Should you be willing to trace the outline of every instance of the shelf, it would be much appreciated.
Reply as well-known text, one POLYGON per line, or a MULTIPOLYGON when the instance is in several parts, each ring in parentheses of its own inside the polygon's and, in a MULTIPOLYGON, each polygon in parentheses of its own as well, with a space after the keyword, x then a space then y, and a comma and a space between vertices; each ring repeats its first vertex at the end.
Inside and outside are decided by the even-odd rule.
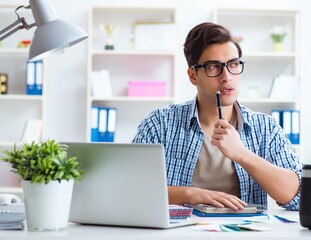
MULTIPOLYGON (((27 90, 27 78, 30 80, 35 80, 35 71, 27 72, 29 47, 25 48, 18 48, 18 47, 22 40, 31 40, 36 29, 34 28, 28 30, 18 31, 9 37, 1 41, 0 54, 0 62, 1 60, 0 72, 8 76, 6 84, 7 86, 7 94, 0 94, 0 109, 1 113, 0 122, 0 133, 1 131, 0 147, 13 147, 14 142, 19 144, 23 136, 28 121, 34 119, 40 119, 44 123, 46 110, 45 109, 46 104, 45 65, 42 72, 39 69, 38 73, 42 73, 43 86, 42 91, 42 95, 30 95, 26 94, 27 90), (33 79, 28 78, 32 75, 33 79)), ((0 20, 3 27, 11 24, 16 21, 16 14, 14 14, 19 5, 17 4, 0 4, 0 20)), ((31 11, 21 9, 17 12, 20 14, 26 19, 33 21, 33 16, 31 11)), ((45 133, 45 124, 42 124, 42 137, 45 133)))
MULTIPOLYGON (((242 57, 246 62, 244 71, 241 77, 240 93, 238 101, 242 105, 247 107, 256 112, 262 112, 271 115, 272 112, 280 112, 280 118, 278 122, 280 126, 284 126, 284 120, 281 115, 284 110, 300 110, 301 101, 300 96, 302 80, 300 70, 301 59, 300 42, 300 12, 296 9, 259 9, 255 8, 251 9, 247 8, 219 8, 214 10, 214 18, 215 22, 228 28, 233 36, 240 36, 244 37, 240 45, 242 49, 242 57), (282 43, 282 49, 276 49, 273 41, 271 37, 271 32, 275 27, 284 28, 287 33, 282 43), (274 97, 276 92, 280 93, 280 98, 270 98, 271 93, 274 97), (248 96, 257 96, 252 99, 248 96), (297 87, 297 89, 292 88, 297 87)), ((303 154, 300 151, 302 145, 293 145, 294 150, 301 158, 303 154)))
POLYGON ((19 195, 22 194, 23 191, 21 187, 1 187, 0 185, 0 193, 4 193, 13 194, 19 195))
POLYGON ((2 94, 2 96, 0 93, 0 100, 17 100, 21 101, 19 100, 25 101, 23 100, 30 101, 41 101, 43 100, 43 96, 41 95, 30 95, 14 94, 4 94, 6 95, 2 94))
POLYGON ((111 102, 173 102, 174 100, 174 98, 170 97, 129 97, 125 96, 123 97, 103 98, 97 98, 91 97, 90 100, 92 102, 98 101, 111 102))
POLYGON ((290 104, 296 104, 300 103, 300 99, 294 99, 290 100, 286 99, 280 99, 262 98, 240 98, 238 101, 241 103, 246 103, 263 104, 285 104, 283 105, 290 104))
MULTIPOLYGON (((89 16, 89 33, 90 33, 88 58, 87 101, 87 141, 90 141, 91 125, 98 116, 92 119, 91 111, 92 107, 117 108, 117 115, 115 135, 115 142, 130 142, 134 136, 137 128, 142 119, 148 115, 151 111, 157 108, 166 106, 174 102, 175 98, 176 69, 177 53, 174 47, 178 45, 176 33, 176 43, 170 31, 169 33, 173 44, 162 48, 158 48, 151 44, 143 47, 138 44, 140 35, 142 40, 145 34, 137 35, 135 44, 135 26, 139 23, 145 22, 152 23, 168 23, 173 24, 173 29, 177 29, 175 8, 131 7, 113 7, 106 5, 92 7, 89 16), (131 81, 144 81, 165 82, 165 93, 163 97, 128 97, 128 86, 131 81), (108 98, 96 98, 92 96, 92 77, 96 76, 103 70, 109 73, 108 84, 111 85, 112 97, 108 98), (114 50, 104 50, 103 46, 108 42, 107 35, 100 26, 104 24, 108 24, 115 25, 117 29, 110 40, 113 42, 114 50), (125 17, 120 18, 120 14, 125 17)), ((96 81, 101 81, 99 76, 96 81)))
POLYGON ((29 50, 27 47, 27 49, 13 48, 0 48, 0 54, 21 54, 25 55, 23 54, 28 54, 29 50))
POLYGON ((290 58, 295 58, 300 56, 300 54, 299 53, 291 52, 278 52, 280 53, 272 52, 243 52, 243 57, 256 58, 290 58))
POLYGON ((129 55, 130 56, 150 56, 154 55, 165 56, 175 56, 176 52, 174 51, 147 51, 131 50, 125 51, 127 50, 122 51, 118 50, 119 51, 113 50, 109 51, 105 50, 93 50, 92 53, 93 56, 98 55, 117 56, 125 56, 129 55))

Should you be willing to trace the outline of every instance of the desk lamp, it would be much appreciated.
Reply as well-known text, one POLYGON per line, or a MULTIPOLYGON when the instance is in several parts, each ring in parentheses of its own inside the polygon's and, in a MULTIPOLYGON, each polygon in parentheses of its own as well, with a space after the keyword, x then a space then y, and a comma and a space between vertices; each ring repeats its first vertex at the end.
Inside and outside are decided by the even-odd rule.
POLYGON ((15 12, 17 16, 17 20, 7 27, 0 31, 0 41, 15 33, 17 31, 23 29, 28 30, 37 25, 37 27, 30 45, 28 59, 31 61, 39 60, 52 53, 63 52, 67 48, 72 46, 88 37, 86 33, 78 27, 68 22, 59 19, 49 0, 29 0, 29 6, 20 6, 15 9, 15 12), (20 8, 31 9, 36 23, 28 24, 24 18, 19 16, 17 12, 20 8))

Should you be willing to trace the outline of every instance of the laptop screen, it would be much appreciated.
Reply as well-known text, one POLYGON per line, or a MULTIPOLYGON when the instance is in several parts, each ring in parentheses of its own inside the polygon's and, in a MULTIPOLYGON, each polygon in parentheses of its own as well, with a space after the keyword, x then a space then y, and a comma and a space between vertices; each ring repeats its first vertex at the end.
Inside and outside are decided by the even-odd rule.
POLYGON ((64 142, 68 147, 68 156, 76 156, 81 165, 81 170, 85 172, 81 181, 75 183, 70 214, 70 221, 79 223, 147 227, 164 227, 169 224, 168 194, 167 189, 164 150, 162 145, 156 144, 129 144, 107 143, 76 143, 64 142))

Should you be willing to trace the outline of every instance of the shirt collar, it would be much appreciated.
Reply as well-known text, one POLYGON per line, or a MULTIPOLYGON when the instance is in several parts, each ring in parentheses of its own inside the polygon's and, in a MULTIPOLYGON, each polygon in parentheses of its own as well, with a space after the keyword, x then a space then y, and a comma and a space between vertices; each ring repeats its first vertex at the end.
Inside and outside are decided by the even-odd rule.
POLYGON ((238 122, 238 128, 237 130, 240 134, 244 127, 246 130, 246 128, 251 129, 251 126, 247 118, 247 115, 244 108, 241 108, 241 106, 237 100, 234 104, 234 107, 236 111, 238 122))
POLYGON ((190 129, 196 120, 199 125, 198 114, 197 99, 197 96, 192 100, 191 109, 191 115, 189 119, 188 125, 188 127, 189 125, 190 129))
MULTIPOLYGON (((251 126, 246 116, 248 115, 243 112, 244 111, 238 101, 236 101, 233 105, 236 111, 238 122, 238 128, 237 130, 240 134, 244 127, 250 129, 251 129, 251 126)), ((188 126, 191 128, 195 121, 199 124, 198 113, 197 96, 192 100, 191 109, 191 116, 189 119, 188 126)))

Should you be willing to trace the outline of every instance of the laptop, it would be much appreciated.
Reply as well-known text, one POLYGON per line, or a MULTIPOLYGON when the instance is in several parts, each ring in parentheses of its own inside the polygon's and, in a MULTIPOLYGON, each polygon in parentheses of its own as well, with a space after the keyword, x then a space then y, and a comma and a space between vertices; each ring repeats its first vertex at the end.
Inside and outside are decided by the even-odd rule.
POLYGON ((76 156, 81 165, 81 169, 84 173, 82 180, 76 182, 74 186, 69 221, 74 223, 104 225, 155 228, 169 228, 189 225, 193 224, 190 219, 170 220, 166 175, 165 159, 163 146, 158 144, 131 144, 109 143, 90 143, 64 142, 68 147, 68 156, 76 156))

